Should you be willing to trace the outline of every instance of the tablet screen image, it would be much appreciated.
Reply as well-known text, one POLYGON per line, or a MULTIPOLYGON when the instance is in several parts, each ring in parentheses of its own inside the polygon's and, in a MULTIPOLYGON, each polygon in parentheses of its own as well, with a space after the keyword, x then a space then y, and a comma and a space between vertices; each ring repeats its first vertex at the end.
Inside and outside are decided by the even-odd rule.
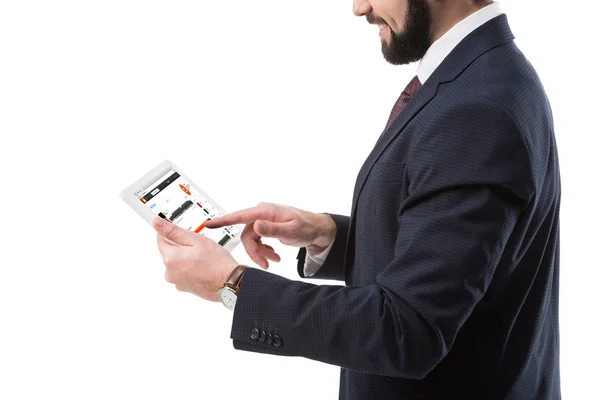
POLYGON ((123 192, 121 196, 149 222, 157 216, 169 221, 182 228, 205 236, 230 250, 238 243, 241 232, 241 228, 235 225, 216 229, 209 229, 205 227, 206 222, 214 218, 224 215, 224 211, 210 198, 196 186, 173 165, 169 162, 163 162, 162 164, 123 192))

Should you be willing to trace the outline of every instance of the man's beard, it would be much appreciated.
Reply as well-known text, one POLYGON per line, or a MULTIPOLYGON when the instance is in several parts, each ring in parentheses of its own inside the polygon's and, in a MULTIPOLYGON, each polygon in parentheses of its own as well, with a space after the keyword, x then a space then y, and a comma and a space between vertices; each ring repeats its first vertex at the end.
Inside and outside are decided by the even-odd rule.
MULTIPOLYGON (((396 33, 390 29, 391 33, 387 41, 382 40, 382 52, 385 60, 394 65, 408 64, 422 59, 430 45, 429 38, 431 20, 431 16, 429 8, 425 0, 409 0, 407 17, 406 18, 404 32, 396 33)), ((368 14, 367 19, 370 23, 374 23, 374 18, 368 14)))

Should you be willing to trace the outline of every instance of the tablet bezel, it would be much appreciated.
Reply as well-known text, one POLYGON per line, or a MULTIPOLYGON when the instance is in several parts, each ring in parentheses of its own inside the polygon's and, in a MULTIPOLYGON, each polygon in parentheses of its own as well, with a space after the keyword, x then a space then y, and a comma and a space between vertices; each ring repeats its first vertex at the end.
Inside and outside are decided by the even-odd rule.
MULTIPOLYGON (((225 216, 226 212, 223 208, 186 174, 172 162, 169 160, 164 160, 159 164, 143 176, 131 184, 120 193, 120 197, 151 226, 154 219, 159 217, 153 212, 136 197, 135 193, 142 188, 150 185, 166 174, 169 170, 173 169, 186 181, 190 184, 220 212, 225 216)), ((235 236, 223 247, 227 250, 231 252, 240 242, 242 230, 235 236)))

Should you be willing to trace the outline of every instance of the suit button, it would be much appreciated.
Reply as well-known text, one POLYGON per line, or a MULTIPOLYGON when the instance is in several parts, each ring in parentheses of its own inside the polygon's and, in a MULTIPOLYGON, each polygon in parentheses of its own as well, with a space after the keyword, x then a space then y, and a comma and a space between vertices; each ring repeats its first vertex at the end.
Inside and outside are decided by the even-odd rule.
POLYGON ((251 335, 251 339, 253 340, 257 340, 259 337, 259 330, 255 328, 254 328, 251 335))
POLYGON ((273 345, 278 348, 282 346, 282 341, 280 337, 281 336, 275 335, 273 337, 273 345))
POLYGON ((260 335, 258 339, 260 342, 264 342, 266 338, 266 333, 264 330, 260 332, 260 335))
POLYGON ((271 345, 273 341, 273 335, 270 333, 268 333, 265 341, 268 345, 271 345))

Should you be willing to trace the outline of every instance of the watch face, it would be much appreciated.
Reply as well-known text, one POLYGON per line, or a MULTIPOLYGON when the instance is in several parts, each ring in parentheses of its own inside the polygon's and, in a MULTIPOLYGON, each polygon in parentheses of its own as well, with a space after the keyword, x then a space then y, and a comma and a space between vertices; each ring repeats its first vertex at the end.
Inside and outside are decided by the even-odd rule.
POLYGON ((233 310, 235 306, 237 298, 237 296, 233 290, 227 287, 226 287, 219 289, 219 294, 221 301, 228 309, 233 310))

